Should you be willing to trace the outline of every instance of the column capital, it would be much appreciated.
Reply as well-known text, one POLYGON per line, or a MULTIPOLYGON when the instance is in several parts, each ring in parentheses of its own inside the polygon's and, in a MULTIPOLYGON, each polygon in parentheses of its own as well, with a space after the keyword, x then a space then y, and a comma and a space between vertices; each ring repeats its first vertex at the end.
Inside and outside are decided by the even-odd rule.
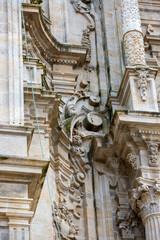
POLYGON ((151 182, 145 183, 143 178, 142 182, 140 178, 139 185, 139 186, 131 191, 131 201, 130 199, 131 208, 141 216, 143 224, 145 225, 146 221, 151 218, 157 216, 159 217, 160 215, 160 181, 155 181, 154 184, 151 182))

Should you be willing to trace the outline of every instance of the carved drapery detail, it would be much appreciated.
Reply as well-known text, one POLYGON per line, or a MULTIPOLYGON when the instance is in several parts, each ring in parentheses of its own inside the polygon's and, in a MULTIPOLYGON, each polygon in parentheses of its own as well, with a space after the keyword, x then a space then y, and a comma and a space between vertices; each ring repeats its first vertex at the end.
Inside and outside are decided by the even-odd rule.
POLYGON ((145 53, 144 46, 143 37, 142 33, 141 33, 137 31, 130 31, 132 32, 128 32, 124 37, 124 45, 126 57, 127 65, 131 66, 136 65, 146 65, 145 57, 145 53))

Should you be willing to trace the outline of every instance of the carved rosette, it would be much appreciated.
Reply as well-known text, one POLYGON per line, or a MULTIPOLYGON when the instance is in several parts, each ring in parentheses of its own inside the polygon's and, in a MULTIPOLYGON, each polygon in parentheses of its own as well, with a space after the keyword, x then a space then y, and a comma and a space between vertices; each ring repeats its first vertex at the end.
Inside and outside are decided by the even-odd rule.
POLYGON ((147 240, 153 239, 152 240, 160 239, 160 231, 157 229, 160 229, 160 183, 156 183, 154 186, 150 186, 145 184, 140 185, 137 189, 132 190, 132 194, 130 204, 131 202, 131 206, 135 212, 139 213, 142 219, 142 221, 145 227, 146 237, 147 240))
POLYGON ((143 40, 143 36, 141 32, 136 31, 132 31, 125 34, 124 39, 124 43, 125 53, 126 57, 127 65, 131 66, 136 65, 146 65, 145 56, 144 44, 143 40))

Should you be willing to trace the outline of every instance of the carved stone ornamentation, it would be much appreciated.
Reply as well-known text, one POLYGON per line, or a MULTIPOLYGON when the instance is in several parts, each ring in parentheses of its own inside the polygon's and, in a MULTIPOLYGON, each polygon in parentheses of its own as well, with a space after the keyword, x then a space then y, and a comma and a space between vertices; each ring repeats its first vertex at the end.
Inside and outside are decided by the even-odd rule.
POLYGON ((57 206, 56 203, 54 203, 55 207, 55 212, 57 224, 58 224, 62 240, 68 240, 72 239, 76 240, 77 239, 77 235, 79 231, 79 227, 74 224, 73 221, 73 217, 71 212, 65 205, 65 200, 64 202, 60 202, 57 206))
POLYGON ((141 32, 142 31, 141 28, 140 13, 139 15, 138 1, 136 0, 131 0, 133 1, 127 0, 122 0, 121 2, 122 14, 123 28, 123 32, 124 34, 130 31, 132 31, 136 30, 141 32))
POLYGON ((85 121, 85 126, 87 130, 97 132, 95 131, 99 131, 102 125, 102 120, 100 116, 97 116, 99 115, 95 112, 91 112, 87 114, 85 121))
POLYGON ((126 58, 126 62, 128 66, 141 65, 146 65, 145 56, 143 37, 141 26, 140 15, 138 5, 138 1, 136 0, 131 1, 129 0, 122 0, 121 3, 122 3, 121 7, 122 11, 123 31, 124 46, 125 50, 126 58))
POLYGON ((139 65, 146 65, 145 56, 144 44, 143 40, 143 36, 141 32, 135 31, 131 31, 133 32, 128 32, 124 37, 124 45, 126 57, 127 64, 128 66, 139 65))
POLYGON ((138 89, 140 89, 140 94, 142 101, 146 101, 147 99, 147 92, 148 86, 147 77, 149 76, 149 72, 145 70, 140 70, 136 71, 138 72, 138 89))
POLYGON ((122 239, 127 240, 125 239, 132 240, 137 238, 144 239, 144 228, 142 224, 141 220, 138 216, 130 207, 128 203, 128 194, 123 192, 119 192, 118 195, 119 202, 120 204, 118 208, 117 217, 117 221, 118 225, 121 235, 122 239))
POLYGON ((156 183, 154 186, 150 186, 146 184, 144 184, 140 185, 137 189, 133 189, 131 195, 131 201, 130 201, 132 209, 136 212, 140 214, 141 217, 143 222, 145 223, 149 217, 149 216, 152 217, 152 215, 160 212, 160 183, 156 183))
POLYGON ((82 126, 83 125, 82 122, 78 121, 74 130, 73 131, 72 141, 71 145, 70 154, 69 152, 70 159, 72 163, 72 167, 73 167, 75 173, 80 172, 81 172, 85 175, 87 170, 89 169, 87 154, 86 149, 82 147, 82 143, 83 133, 80 129, 82 126))
POLYGON ((134 170, 138 169, 137 168, 137 161, 136 156, 132 153, 128 153, 126 159, 129 164, 132 168, 134 170))
POLYGON ((88 73, 90 70, 89 64, 91 60, 91 49, 90 32, 95 29, 94 16, 94 12, 92 8, 92 5, 90 0, 70 0, 76 12, 77 12, 81 14, 86 18, 89 23, 85 29, 83 30, 82 41, 81 39, 81 44, 88 49, 88 50, 85 62, 86 62, 86 66, 84 68, 88 73))
POLYGON ((87 55, 85 60, 88 64, 91 60, 91 47, 90 34, 90 30, 91 30, 89 26, 87 28, 83 30, 83 34, 81 42, 82 46, 86 47, 88 50, 87 55))
POLYGON ((157 167, 158 165, 158 144, 156 142, 152 142, 148 144, 149 154, 149 165, 152 167, 157 167))
POLYGON ((141 183, 139 182, 140 185, 136 188, 138 189, 133 189, 131 193, 131 197, 130 204, 132 209, 140 216, 145 227, 146 239, 146 240, 150 240, 151 239, 155 240, 160 238, 160 233, 156 230, 159 228, 160 214, 160 183, 156 182, 155 184, 151 185, 147 183, 146 184, 142 181, 141 183))

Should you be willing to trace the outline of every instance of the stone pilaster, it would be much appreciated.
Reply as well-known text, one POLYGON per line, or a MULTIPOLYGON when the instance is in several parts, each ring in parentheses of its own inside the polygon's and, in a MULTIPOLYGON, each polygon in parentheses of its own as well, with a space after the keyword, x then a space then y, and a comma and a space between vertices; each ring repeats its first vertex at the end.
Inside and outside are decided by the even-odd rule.
POLYGON ((8 218, 9 222, 8 221, 9 229, 9 240, 29 240, 30 222, 30 218, 34 217, 33 216, 33 214, 24 214, 26 213, 20 214, 13 213, 9 213, 7 214, 8 218))
POLYGON ((8 49, 8 67, 7 71, 8 77, 9 93, 8 91, 9 103, 8 109, 9 117, 9 123, 12 124, 17 124, 15 125, 23 124, 24 114, 24 110, 23 89, 23 80, 22 69, 23 65, 22 58, 22 51, 21 18, 21 5, 19 0, 15 0, 7 2, 8 6, 8 41, 6 42, 8 49))
POLYGON ((123 35, 124 45, 126 57, 127 64, 128 66, 141 65, 146 65, 144 48, 143 37, 141 26, 140 15, 139 13, 138 2, 137 0, 122 0, 121 4, 122 10, 123 31, 123 35))

